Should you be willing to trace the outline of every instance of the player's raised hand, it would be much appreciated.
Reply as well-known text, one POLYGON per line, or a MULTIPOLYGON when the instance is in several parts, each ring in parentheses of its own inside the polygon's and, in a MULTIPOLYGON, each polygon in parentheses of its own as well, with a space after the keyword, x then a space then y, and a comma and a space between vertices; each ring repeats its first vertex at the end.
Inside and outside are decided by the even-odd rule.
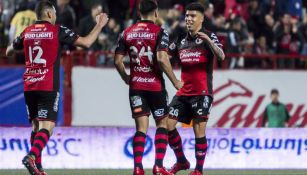
POLYGON ((182 88, 184 84, 182 81, 178 80, 174 83, 174 87, 178 90, 182 88))
POLYGON ((99 26, 104 27, 107 23, 109 19, 107 14, 105 13, 100 13, 100 14, 96 16, 96 22, 99 26))
POLYGON ((197 37, 198 37, 206 41, 210 41, 211 40, 209 36, 206 34, 202 32, 197 32, 197 37))

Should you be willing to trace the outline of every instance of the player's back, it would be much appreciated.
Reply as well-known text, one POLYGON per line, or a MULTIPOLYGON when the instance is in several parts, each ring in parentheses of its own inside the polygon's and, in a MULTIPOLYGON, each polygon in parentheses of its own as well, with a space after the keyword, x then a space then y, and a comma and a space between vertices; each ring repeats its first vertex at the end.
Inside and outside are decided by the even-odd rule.
POLYGON ((26 64, 26 70, 24 75, 25 87, 25 91, 34 90, 45 90, 50 91, 58 89, 58 75, 60 63, 59 59, 60 55, 59 50, 60 52, 59 46, 60 47, 58 36, 59 32, 59 26, 51 24, 47 22, 41 21, 26 28, 21 35, 23 42, 26 64))
POLYGON ((163 41, 162 37, 165 33, 163 29, 159 26, 154 24, 153 22, 144 20, 137 23, 131 26, 124 31, 122 35, 124 42, 126 50, 130 58, 130 70, 131 74, 130 87, 132 89, 144 90, 155 91, 159 91, 164 89, 164 82, 162 72, 159 67, 156 56, 157 51, 164 50, 162 45, 168 46, 168 36, 167 36, 167 41, 163 41))

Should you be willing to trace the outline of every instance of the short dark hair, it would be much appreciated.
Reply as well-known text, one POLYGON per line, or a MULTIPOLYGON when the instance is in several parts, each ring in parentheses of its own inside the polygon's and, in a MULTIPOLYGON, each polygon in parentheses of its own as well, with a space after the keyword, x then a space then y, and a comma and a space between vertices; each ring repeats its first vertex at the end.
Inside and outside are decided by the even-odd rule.
POLYGON ((37 17, 37 19, 41 19, 43 14, 44 10, 49 9, 50 9, 54 8, 53 4, 47 0, 43 0, 39 1, 35 8, 35 12, 37 17))
POLYGON ((142 16, 143 15, 147 15, 152 12, 158 8, 157 2, 154 0, 142 0, 139 5, 139 10, 142 16))
POLYGON ((91 5, 91 9, 97 8, 99 6, 103 7, 101 3, 97 2, 95 2, 91 5))
POLYGON ((197 2, 192 2, 194 3, 191 3, 187 5, 185 10, 187 11, 188 10, 193 11, 197 11, 203 14, 205 10, 205 8, 201 4, 197 2))
POLYGON ((271 91, 271 95, 274 94, 279 94, 279 91, 276 89, 272 89, 271 91))

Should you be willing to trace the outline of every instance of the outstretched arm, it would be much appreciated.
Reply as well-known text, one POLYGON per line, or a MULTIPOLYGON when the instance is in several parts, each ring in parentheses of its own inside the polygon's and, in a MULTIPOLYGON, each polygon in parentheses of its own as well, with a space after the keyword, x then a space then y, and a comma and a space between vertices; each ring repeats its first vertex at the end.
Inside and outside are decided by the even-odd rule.
POLYGON ((107 15, 108 14, 102 13, 96 16, 96 24, 94 28, 92 30, 88 35, 84 37, 80 37, 75 41, 74 45, 81 46, 89 48, 96 40, 101 31, 101 29, 105 26, 109 19, 107 15))
POLYGON ((157 54, 157 59, 160 66, 162 70, 167 76, 170 80, 176 89, 178 90, 183 87, 183 82, 182 82, 176 78, 169 60, 168 53, 165 51, 158 51, 157 54))

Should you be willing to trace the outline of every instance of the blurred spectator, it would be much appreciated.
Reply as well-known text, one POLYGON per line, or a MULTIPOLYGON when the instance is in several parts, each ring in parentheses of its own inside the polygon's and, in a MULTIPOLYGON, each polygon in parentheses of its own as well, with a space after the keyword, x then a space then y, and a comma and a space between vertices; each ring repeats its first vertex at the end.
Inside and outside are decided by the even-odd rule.
POLYGON ((225 1, 226 0, 211 0, 210 2, 213 4, 214 8, 214 16, 216 16, 223 15, 224 17, 225 6, 226 8, 225 1))
POLYGON ((114 48, 117 41, 120 31, 120 25, 118 24, 114 18, 110 18, 108 23, 106 27, 104 28, 104 32, 107 36, 109 38, 107 38, 109 42, 108 47, 108 49, 112 49, 113 46, 114 48))
MULTIPOLYGON (((307 54, 306 19, 303 14, 306 14, 307 0, 188 0, 157 0, 159 6, 162 11, 158 22, 169 32, 170 40, 175 40, 186 32, 183 12, 186 4, 197 1, 203 4, 206 9, 204 15, 205 17, 203 25, 206 29, 217 32, 219 38, 224 45, 228 53, 263 53, 263 49, 272 54, 290 54, 292 55, 307 54), (240 30, 236 30, 233 24, 235 20, 240 20, 240 30), (265 50, 261 43, 266 43, 265 50)), ((94 51, 99 50, 106 50, 111 51, 117 38, 118 32, 130 25, 139 19, 138 12, 138 4, 140 0, 55 0, 51 0, 58 10, 58 24, 63 24, 71 28, 78 29, 80 34, 84 35, 86 32, 85 28, 90 28, 92 24, 91 7, 95 4, 101 4, 104 12, 109 14, 110 20, 108 25, 90 50, 94 51)), ((23 6, 23 0, 0 0, 0 46, 4 47, 8 44, 10 22, 14 13, 23 6)), ((249 59, 245 59, 239 57, 231 59, 230 68, 239 68, 243 67, 252 68, 269 68, 271 63, 264 61, 249 59)), ((307 60, 291 59, 284 58, 278 61, 278 68, 297 68, 307 66, 307 60)), ((34 4, 39 0, 28 0, 29 4, 34 4)), ((14 39, 11 29, 10 40, 14 39)), ((64 46, 64 49, 75 49, 73 48, 68 48, 64 46)))
MULTIPOLYGON (((231 21, 230 28, 230 29, 227 40, 227 52, 229 53, 233 53, 238 54, 243 52, 243 48, 242 46, 247 42, 247 38, 242 34, 243 29, 240 17, 236 17, 231 21)), ((236 68, 241 68, 244 66, 244 62, 243 58, 236 57, 232 57, 230 61, 230 65, 229 66, 231 69, 236 68)))
POLYGON ((175 4, 173 8, 168 10, 168 12, 164 23, 162 26, 169 34, 170 41, 173 41, 178 39, 176 38, 180 38, 186 34, 185 26, 184 15, 183 17, 184 8, 183 6, 179 4, 175 4))
MULTIPOLYGON (((91 14, 85 17, 80 20, 78 28, 78 32, 80 36, 84 36, 88 35, 91 30, 93 29, 96 24, 95 19, 97 15, 101 13, 103 8, 101 4, 97 3, 98 4, 94 4, 91 8, 91 14)), ((99 41, 97 40, 91 45, 92 46, 88 49, 94 51, 98 51, 101 49, 101 45, 97 42, 99 41)))
POLYGON ((280 102, 279 103, 278 96, 279 98, 279 93, 277 89, 272 89, 271 94, 271 99, 272 101, 265 109, 262 125, 264 127, 266 126, 266 122, 268 122, 268 127, 273 128, 287 127, 287 122, 289 121, 290 117, 290 116, 287 109, 285 105, 280 102))
POLYGON ((300 19, 302 19, 303 15, 302 17, 303 14, 302 13, 302 7, 303 9, 302 4, 303 6, 302 1, 303 0, 288 0, 287 5, 287 13, 300 19))
POLYGON ((225 3, 225 10, 224 14, 227 19, 233 19, 237 16, 239 16, 243 18, 246 22, 246 20, 248 16, 248 1, 246 0, 226 0, 225 3))
POLYGON ((101 65, 114 65, 113 62, 113 55, 107 52, 114 52, 116 47, 116 43, 119 36, 120 30, 120 26, 116 21, 114 18, 110 18, 108 23, 106 27, 104 28, 104 32, 99 36, 98 40, 102 47, 102 49, 101 50, 106 52, 107 53, 105 54, 100 54, 98 60, 98 64, 101 65))
MULTIPOLYGON (((279 25, 276 29, 275 34, 275 40, 277 45, 276 52, 276 53, 281 54, 286 54, 299 55, 302 48, 303 40, 303 36, 298 29, 297 19, 293 18, 291 19, 290 15, 288 14, 284 14, 279 25)), ((290 58, 281 58, 279 59, 278 60, 278 64, 279 68, 295 68, 295 60, 290 58)))
POLYGON ((273 30, 275 26, 275 22, 273 16, 269 14, 268 14, 264 16, 264 24, 259 25, 262 27, 257 27, 259 30, 255 34, 256 37, 263 36, 267 37, 266 38, 266 42, 268 47, 268 51, 269 49, 272 53, 274 49, 273 45, 274 39, 274 34, 273 30))
MULTIPOLYGON (((125 23, 130 19, 129 13, 129 8, 126 7, 129 7, 129 1, 140 1, 138 0, 106 0, 108 4, 109 8, 109 12, 110 18, 114 18, 120 25, 121 29, 125 27, 125 23)), ((131 24, 133 22, 130 20, 130 23, 127 24, 131 24)))
POLYGON ((219 26, 215 24, 214 19, 214 15, 213 17, 214 12, 214 8, 213 4, 209 3, 208 3, 203 7, 205 7, 203 27, 208 30, 210 31, 219 32, 226 32, 226 28, 223 26, 219 26))
MULTIPOLYGON (((69 4, 70 0, 56 0, 56 5, 55 5, 57 13, 55 14, 57 15, 56 24, 59 24, 71 29, 74 30, 76 29, 76 16, 74 10, 69 4)), ((75 50, 75 46, 71 45, 63 45, 63 50, 75 50)))
POLYGON ((302 24, 299 29, 299 31, 301 31, 304 38, 304 41, 302 53, 303 55, 307 55, 307 13, 304 14, 304 19, 302 24))
MULTIPOLYGON (((19 5, 19 7, 18 11, 14 16, 12 19, 10 26, 9 33, 9 43, 12 43, 14 39, 22 33, 25 28, 32 24, 36 21, 36 15, 34 11, 33 11, 35 7, 33 3, 31 7, 31 4, 28 0, 23 0, 19 5)), ((24 64, 25 60, 24 53, 22 52, 20 53, 16 53, 15 56, 15 60, 16 64, 24 64)))
POLYGON ((252 34, 257 34, 258 30, 259 32, 259 27, 263 22, 262 23, 261 13, 260 9, 259 2, 258 0, 251 0, 249 1, 248 12, 248 16, 247 23, 248 31, 254 33, 252 34))
POLYGON ((12 43, 15 38, 21 34, 26 27, 32 24, 36 21, 36 15, 34 11, 34 6, 29 6, 29 4, 28 0, 24 0, 19 6, 19 11, 16 13, 12 19, 10 26, 9 33, 9 42, 12 43))
MULTIPOLYGON (((253 47, 253 52, 251 53, 259 55, 264 54, 269 54, 269 51, 267 47, 267 38, 263 35, 262 35, 257 38, 255 43, 253 47)), ((249 68, 272 68, 272 67, 271 63, 269 59, 259 58, 254 58, 250 59, 247 59, 246 62, 246 67, 249 68)))
POLYGON ((66 26, 67 28, 74 29, 76 28, 76 17, 75 13, 73 9, 69 4, 70 0, 56 0, 56 6, 57 15, 57 19, 56 23, 59 24, 66 26))
POLYGON ((0 44, 0 48, 2 48, 6 47, 5 42, 3 42, 5 39, 4 35, 5 29, 5 25, 3 17, 3 5, 1 1, 0 3, 0 42, 1 40, 0 44))

